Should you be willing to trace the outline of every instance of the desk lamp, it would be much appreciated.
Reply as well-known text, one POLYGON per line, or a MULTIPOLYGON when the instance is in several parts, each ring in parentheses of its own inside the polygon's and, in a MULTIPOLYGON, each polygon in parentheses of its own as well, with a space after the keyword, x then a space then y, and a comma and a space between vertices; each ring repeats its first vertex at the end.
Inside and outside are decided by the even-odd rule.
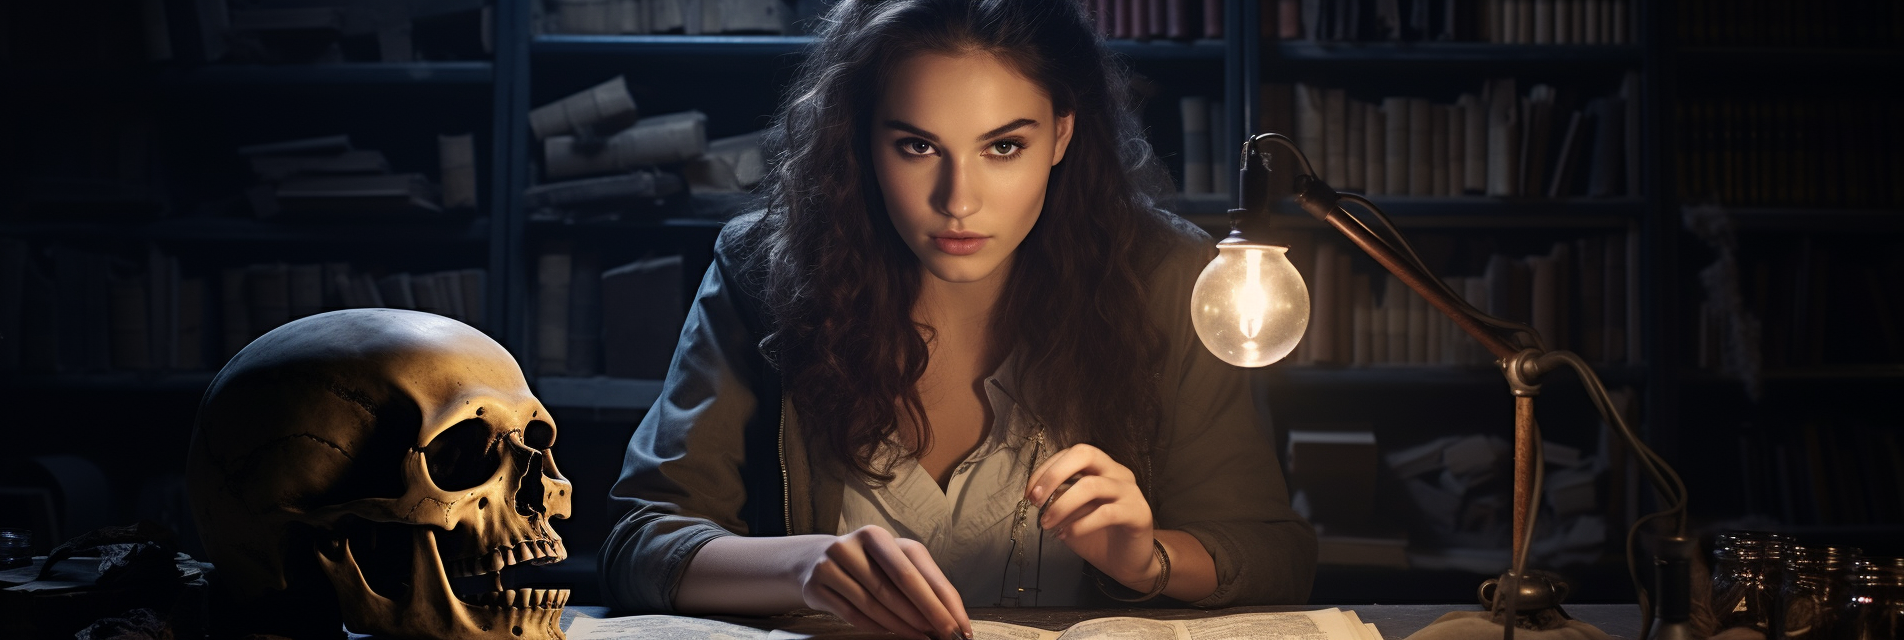
MULTIPOLYGON (((1640 599, 1645 630, 1650 626, 1651 606, 1634 564, 1635 537, 1645 522, 1666 517, 1672 531, 1666 549, 1685 549, 1685 487, 1675 472, 1639 438, 1609 400, 1605 387, 1590 366, 1573 352, 1548 349, 1538 334, 1527 325, 1497 318, 1478 310, 1435 277, 1379 207, 1360 195, 1338 193, 1319 179, 1297 146, 1283 134, 1261 133, 1243 143, 1239 184, 1242 208, 1230 210, 1232 232, 1218 244, 1219 254, 1200 275, 1191 298, 1193 324, 1206 348, 1229 364, 1255 368, 1278 361, 1292 351, 1307 327, 1310 304, 1306 287, 1282 248, 1247 237, 1266 228, 1270 219, 1268 142, 1288 148, 1301 172, 1294 177, 1295 199, 1301 209, 1343 235, 1493 354, 1515 401, 1513 500, 1511 570, 1481 585, 1482 603, 1491 610, 1484 618, 1444 619, 1418 633, 1416 638, 1513 637, 1517 626, 1533 636, 1556 635, 1572 638, 1607 638, 1603 632, 1567 618, 1558 606, 1567 589, 1554 575, 1525 569, 1542 484, 1541 436, 1532 411, 1541 375, 1564 366, 1575 370, 1604 420, 1624 438, 1660 493, 1662 509, 1637 520, 1627 534, 1627 563, 1640 599), (1381 225, 1381 234, 1340 205, 1346 200, 1368 210, 1381 225)), ((1669 593, 1663 600, 1666 622, 1684 622, 1684 581, 1667 575, 1685 569, 1678 552, 1663 565, 1662 582, 1669 593)), ((1662 625, 1660 636, 1684 637, 1684 625, 1662 625)))

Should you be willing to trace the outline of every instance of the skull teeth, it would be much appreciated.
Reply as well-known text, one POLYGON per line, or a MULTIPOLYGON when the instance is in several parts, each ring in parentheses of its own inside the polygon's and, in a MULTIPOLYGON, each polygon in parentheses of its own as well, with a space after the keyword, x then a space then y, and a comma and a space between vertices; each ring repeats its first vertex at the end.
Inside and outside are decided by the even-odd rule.
POLYGON ((562 541, 558 540, 529 540, 510 545, 500 545, 484 555, 445 562, 445 568, 450 577, 464 577, 497 573, 506 567, 524 563, 538 565, 554 563, 567 559, 568 555, 562 541))
POLYGON ((569 600, 572 592, 568 589, 529 589, 525 588, 483 593, 476 596, 471 604, 492 608, 531 609, 555 609, 565 607, 569 600))

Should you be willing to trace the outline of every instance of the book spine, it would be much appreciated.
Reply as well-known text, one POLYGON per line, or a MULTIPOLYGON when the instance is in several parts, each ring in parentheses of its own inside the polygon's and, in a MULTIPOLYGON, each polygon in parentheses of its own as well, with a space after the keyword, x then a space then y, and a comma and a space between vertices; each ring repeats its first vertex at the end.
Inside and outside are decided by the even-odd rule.
POLYGON ((1408 151, 1407 161, 1408 167, 1407 193, 1411 196, 1434 196, 1434 167, 1438 164, 1433 153, 1433 105, 1423 98, 1408 98, 1407 103, 1408 118, 1407 125, 1408 151))
POLYGON ((569 253, 546 253, 538 257, 536 305, 536 359, 539 375, 564 375, 567 371, 569 340, 570 285, 572 259, 569 253))
POLYGON ((1386 111, 1382 105, 1369 103, 1364 110, 1364 181, 1367 194, 1373 196, 1388 194, 1388 128, 1386 111))
POLYGON ((1322 113, 1323 131, 1322 135, 1324 162, 1316 168, 1324 182, 1340 184, 1347 174, 1347 134, 1346 129, 1347 103, 1345 91, 1339 88, 1322 89, 1322 113))
POLYGON ((1203 194, 1211 192, 1210 101, 1204 96, 1187 96, 1180 99, 1180 118, 1182 126, 1183 152, 1183 175, 1182 192, 1188 194, 1203 194))

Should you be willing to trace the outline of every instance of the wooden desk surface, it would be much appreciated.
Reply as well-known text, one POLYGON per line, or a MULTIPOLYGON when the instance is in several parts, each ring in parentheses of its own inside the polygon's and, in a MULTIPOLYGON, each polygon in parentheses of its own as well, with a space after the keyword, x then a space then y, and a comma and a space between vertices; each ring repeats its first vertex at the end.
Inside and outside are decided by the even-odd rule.
MULTIPOLYGON (((991 620, 1055 630, 1061 630, 1079 621, 1107 616, 1128 616, 1158 619, 1185 619, 1210 617, 1240 613, 1298 611, 1331 608, 1319 605, 1259 606, 1208 610, 1184 609, 973 608, 967 612, 973 620, 991 620)), ((1337 608, 1355 611, 1363 622, 1373 623, 1386 640, 1402 640, 1449 611, 1480 611, 1478 605, 1333 605, 1337 608)), ((1640 621, 1638 605, 1574 604, 1563 607, 1572 617, 1596 626, 1616 640, 1637 640, 1640 621)), ((830 616, 808 615, 791 615, 765 618, 716 617, 720 620, 767 629, 784 629, 819 635, 852 635, 850 626, 830 616)), ((575 616, 608 617, 607 608, 597 606, 571 606, 564 610, 562 623, 565 630, 575 616)))

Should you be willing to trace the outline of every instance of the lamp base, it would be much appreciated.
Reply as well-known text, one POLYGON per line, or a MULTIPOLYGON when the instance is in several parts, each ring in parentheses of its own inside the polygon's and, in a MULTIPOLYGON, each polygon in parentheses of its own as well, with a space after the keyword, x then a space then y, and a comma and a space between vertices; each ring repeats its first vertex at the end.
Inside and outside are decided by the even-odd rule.
POLYGON ((1497 578, 1484 581, 1477 592, 1479 602, 1487 611, 1447 613, 1410 636, 1406 640, 1492 640, 1507 637, 1505 606, 1496 611, 1497 599, 1511 595, 1503 589, 1513 589, 1512 598, 1503 604, 1515 608, 1513 640, 1611 640, 1607 634, 1596 627, 1568 616, 1560 605, 1571 589, 1559 576, 1545 571, 1529 571, 1518 580, 1511 571, 1497 578))

